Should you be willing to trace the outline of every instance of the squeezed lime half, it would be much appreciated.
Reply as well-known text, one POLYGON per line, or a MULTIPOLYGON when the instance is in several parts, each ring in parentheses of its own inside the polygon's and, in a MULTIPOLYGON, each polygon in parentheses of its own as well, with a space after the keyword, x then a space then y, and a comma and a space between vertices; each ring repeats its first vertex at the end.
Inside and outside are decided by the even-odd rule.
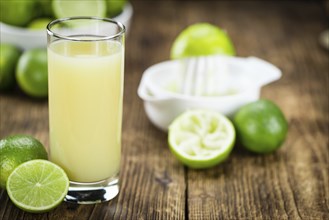
POLYGON ((235 143, 235 130, 230 120, 226 117, 218 112, 207 110, 191 110, 185 112, 176 118, 169 127, 169 133, 168 140, 170 149, 175 156, 184 164, 189 167, 198 169, 203 168, 208 168, 214 166, 223 161, 228 157, 235 143))

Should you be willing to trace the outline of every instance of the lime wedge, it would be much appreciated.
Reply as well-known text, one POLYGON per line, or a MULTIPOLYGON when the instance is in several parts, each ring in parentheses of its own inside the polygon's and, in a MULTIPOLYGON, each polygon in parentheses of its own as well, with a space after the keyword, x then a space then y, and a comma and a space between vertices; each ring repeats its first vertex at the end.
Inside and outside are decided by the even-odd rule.
POLYGON ((49 211, 57 206, 62 202, 68 191, 69 183, 68 177, 62 168, 53 163, 46 160, 31 160, 20 165, 12 172, 7 181, 7 192, 12 202, 18 207, 27 212, 38 213, 49 211))
POLYGON ((107 8, 106 3, 104 0, 69 0, 71 1, 65 0, 53 0, 52 5, 55 17, 60 18, 78 16, 92 16, 105 17, 106 15, 107 8))
POLYGON ((171 151, 182 163, 191 168, 209 168, 225 160, 229 155, 234 146, 235 138, 235 130, 230 120, 221 114, 220 113, 208 110, 191 110, 185 112, 176 118, 169 127, 169 135, 168 140, 171 151))

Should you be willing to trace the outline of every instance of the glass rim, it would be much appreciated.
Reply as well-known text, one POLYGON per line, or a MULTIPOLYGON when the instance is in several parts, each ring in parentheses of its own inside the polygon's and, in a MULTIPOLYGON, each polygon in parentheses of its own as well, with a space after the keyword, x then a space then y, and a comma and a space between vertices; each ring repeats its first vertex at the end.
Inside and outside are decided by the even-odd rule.
POLYGON ((50 36, 56 37, 61 39, 75 41, 92 41, 89 39, 80 39, 82 38, 68 36, 57 33, 56 32, 51 30, 52 27, 57 24, 63 22, 73 20, 88 20, 103 21, 112 23, 117 25, 120 29, 118 33, 112 35, 100 37, 96 39, 91 40, 93 41, 97 41, 108 40, 116 38, 123 35, 126 31, 125 27, 122 23, 112 19, 108 18, 97 17, 91 16, 74 16, 76 17, 71 17, 61 18, 54 20, 49 23, 46 28, 47 30, 47 34, 50 36))

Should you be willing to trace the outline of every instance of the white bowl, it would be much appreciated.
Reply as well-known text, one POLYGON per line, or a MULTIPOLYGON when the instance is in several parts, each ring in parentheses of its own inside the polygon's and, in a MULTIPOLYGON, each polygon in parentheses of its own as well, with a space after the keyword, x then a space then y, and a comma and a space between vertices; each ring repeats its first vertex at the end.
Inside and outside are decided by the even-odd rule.
MULTIPOLYGON (((229 117, 233 116, 240 107, 246 104, 259 99, 260 95, 261 87, 280 78, 282 73, 277 67, 263 60, 254 57, 244 58, 218 56, 214 56, 210 59, 216 59, 216 69, 226 69, 229 78, 225 80, 226 87, 230 88, 234 87, 235 93, 229 95, 207 96, 195 96, 183 94, 178 91, 174 92, 166 89, 166 85, 170 84, 174 79, 179 80, 182 69, 182 60, 176 60, 166 61, 152 66, 144 72, 138 90, 138 95, 144 102, 144 108, 149 119, 156 127, 166 131, 171 122, 180 114, 189 109, 210 109, 220 112, 229 117)), ((214 82, 219 88, 222 82, 214 82)))
MULTIPOLYGON (((0 31, 1 43, 10 43, 15 45, 19 47, 24 50, 39 47, 46 47, 47 43, 47 35, 45 30, 31 30, 24 28, 8 25, 0 22, 0 31)), ((126 28, 127 34, 130 27, 133 12, 133 8, 131 4, 127 3, 122 13, 112 19, 120 22, 124 24, 126 28)))

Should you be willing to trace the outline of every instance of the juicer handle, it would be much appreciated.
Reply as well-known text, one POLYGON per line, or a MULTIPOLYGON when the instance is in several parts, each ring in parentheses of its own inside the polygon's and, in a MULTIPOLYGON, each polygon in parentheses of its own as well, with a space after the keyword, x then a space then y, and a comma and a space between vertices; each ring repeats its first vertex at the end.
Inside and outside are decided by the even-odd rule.
POLYGON ((282 74, 281 70, 272 64, 264 60, 260 59, 256 57, 248 57, 247 60, 248 64, 248 68, 251 74, 252 79, 256 86, 260 87, 270 83, 277 80, 282 77, 281 76, 282 74))

